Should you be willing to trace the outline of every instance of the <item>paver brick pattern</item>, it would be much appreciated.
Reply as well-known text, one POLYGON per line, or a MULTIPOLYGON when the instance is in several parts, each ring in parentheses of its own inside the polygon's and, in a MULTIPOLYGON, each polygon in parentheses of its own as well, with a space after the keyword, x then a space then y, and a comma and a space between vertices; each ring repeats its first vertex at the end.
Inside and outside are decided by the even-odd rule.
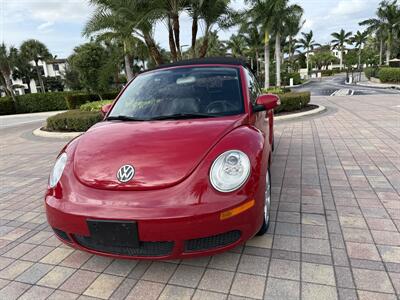
POLYGON ((272 198, 271 225, 267 234, 253 239, 229 252, 212 257, 161 262, 141 261, 125 261, 97 256, 71 249, 58 241, 47 224, 43 204, 43 195, 48 175, 57 154, 65 142, 35 138, 29 134, 33 128, 28 125, 0 131, 0 299, 239 299, 243 298, 259 299, 400 299, 400 96, 361 96, 357 97, 315 97, 312 102, 326 105, 329 111, 320 115, 291 121, 275 122, 275 149, 272 168, 272 198))

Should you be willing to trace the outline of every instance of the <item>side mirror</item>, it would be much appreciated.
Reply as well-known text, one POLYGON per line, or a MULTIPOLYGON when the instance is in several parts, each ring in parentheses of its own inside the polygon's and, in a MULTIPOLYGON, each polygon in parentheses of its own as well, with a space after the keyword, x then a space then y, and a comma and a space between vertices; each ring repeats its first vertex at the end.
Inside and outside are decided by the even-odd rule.
POLYGON ((263 94, 265 95, 261 95, 257 98, 256 103, 258 106, 262 106, 266 110, 274 109, 276 107, 280 105, 280 100, 278 96, 274 94, 263 94))
POLYGON ((102 116, 106 116, 110 109, 112 105, 113 104, 107 104, 101 107, 101 113, 104 115, 102 116))

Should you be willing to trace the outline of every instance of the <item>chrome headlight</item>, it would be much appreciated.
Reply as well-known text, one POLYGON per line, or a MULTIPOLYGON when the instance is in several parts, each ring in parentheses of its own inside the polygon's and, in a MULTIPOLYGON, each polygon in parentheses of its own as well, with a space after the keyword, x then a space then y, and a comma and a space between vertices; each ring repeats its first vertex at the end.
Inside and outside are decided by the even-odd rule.
POLYGON ((250 173, 250 161, 248 157, 244 152, 237 150, 231 150, 225 152, 218 157, 214 162, 211 168, 210 175, 210 180, 213 187, 217 190, 221 192, 230 192, 235 190, 242 186, 248 178, 250 173))
POLYGON ((54 188, 57 184, 59 181, 61 177, 67 161, 67 155, 68 154, 64 153, 60 155, 56 161, 52 171, 51 171, 49 179, 49 186, 52 188, 54 188))

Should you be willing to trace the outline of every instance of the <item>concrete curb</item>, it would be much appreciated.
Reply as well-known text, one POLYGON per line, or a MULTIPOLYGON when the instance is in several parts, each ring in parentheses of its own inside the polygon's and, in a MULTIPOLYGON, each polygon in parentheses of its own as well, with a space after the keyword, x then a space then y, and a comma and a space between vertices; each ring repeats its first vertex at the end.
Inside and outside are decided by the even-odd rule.
POLYGON ((51 132, 45 131, 40 128, 37 128, 32 132, 34 136, 49 138, 62 139, 71 139, 76 137, 84 133, 85 132, 51 132))
POLYGON ((367 87, 371 88, 388 89, 393 89, 400 90, 400 86, 387 84, 382 85, 366 84, 361 83, 356 83, 356 86, 367 87))
POLYGON ((323 112, 326 111, 326 107, 322 106, 323 105, 318 105, 318 107, 314 109, 308 111, 297 113, 280 116, 274 116, 274 119, 275 121, 288 120, 299 118, 301 117, 315 115, 323 112))

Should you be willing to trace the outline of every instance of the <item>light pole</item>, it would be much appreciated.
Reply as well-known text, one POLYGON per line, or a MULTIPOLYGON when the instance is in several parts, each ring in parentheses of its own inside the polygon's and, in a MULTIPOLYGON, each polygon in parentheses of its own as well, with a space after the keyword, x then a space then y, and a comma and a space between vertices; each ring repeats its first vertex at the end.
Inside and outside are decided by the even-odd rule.
POLYGON ((182 58, 184 58, 183 55, 183 48, 185 47, 189 47, 189 45, 181 45, 180 48, 180 50, 182 54, 182 58))

